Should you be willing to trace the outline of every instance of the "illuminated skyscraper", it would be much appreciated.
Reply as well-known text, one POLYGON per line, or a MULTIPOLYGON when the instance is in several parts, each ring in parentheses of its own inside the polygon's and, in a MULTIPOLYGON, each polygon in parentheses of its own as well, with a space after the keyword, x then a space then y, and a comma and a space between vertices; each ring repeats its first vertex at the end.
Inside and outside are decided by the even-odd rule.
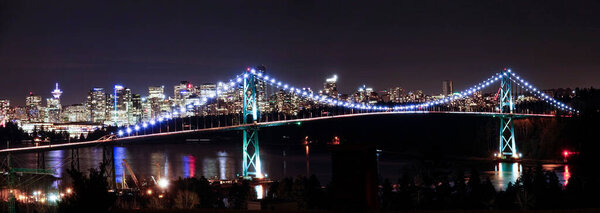
POLYGON ((113 99, 114 99, 113 108, 112 122, 118 126, 125 125, 129 124, 129 112, 132 107, 132 97, 131 90, 120 85, 115 85, 113 99))
POLYGON ((55 85, 55 88, 51 93, 55 99, 60 99, 61 96, 63 92, 61 92, 63 91, 59 89, 59 85, 57 82, 55 85))
POLYGON ((201 85, 200 84, 199 91, 200 97, 201 99, 208 98, 206 99, 211 98, 216 96, 216 93, 217 85, 213 83, 205 83, 201 85))
POLYGON ((149 99, 153 99, 164 100, 165 98, 164 90, 164 86, 151 86, 147 89, 149 90, 149 94, 147 98, 149 99))
POLYGON ((74 105, 66 106, 64 111, 65 117, 67 122, 87 122, 89 119, 89 113, 87 110, 85 105, 81 104, 72 104, 74 105))
POLYGON ((452 94, 453 92, 453 82, 450 80, 445 80, 443 81, 442 82, 442 95, 443 95, 447 96, 452 94))
POLYGON ((0 126, 5 126, 7 121, 8 122, 11 119, 9 115, 10 113, 10 101, 6 99, 0 99, 0 126))
POLYGON ((168 102, 164 93, 164 86, 152 86, 148 88, 149 94, 147 98, 145 103, 145 107, 143 107, 144 112, 142 113, 146 116, 143 117, 150 118, 148 119, 153 118, 159 117, 163 112, 168 112, 169 107, 168 102))
MULTIPOLYGON (((262 112, 265 112, 270 111, 269 103, 268 101, 267 86, 265 82, 263 81, 258 81, 256 88, 258 109, 262 112)), ((257 74, 263 75, 266 75, 266 68, 264 65, 260 65, 255 68, 257 74)))
POLYGON ((403 88, 399 87, 393 87, 395 88, 390 88, 390 100, 391 102, 400 103, 404 102, 405 94, 405 92, 403 88))
POLYGON ((195 93, 195 88, 190 82, 186 81, 181 81, 179 85, 175 85, 174 88, 174 96, 175 104, 178 105, 184 105, 186 99, 190 96, 195 93))
POLYGON ((142 115, 142 99, 140 94, 131 94, 131 106, 128 110, 127 115, 128 113, 128 122, 131 124, 139 123, 141 121, 142 115))
POLYGON ((333 75, 333 77, 331 78, 326 79, 326 81, 324 84, 324 88, 322 96, 323 95, 325 95, 334 98, 338 98, 338 94, 337 85, 336 83, 338 78, 337 79, 337 75, 333 75))
POLYGON ((26 105, 27 117, 30 122, 42 122, 44 117, 43 118, 44 111, 42 105, 42 97, 38 95, 36 95, 32 92, 30 92, 28 97, 27 95, 26 100, 26 105))
POLYGON ((58 83, 56 83, 55 88, 51 93, 53 97, 51 98, 47 98, 47 103, 46 112, 44 120, 46 122, 57 123, 61 122, 61 115, 62 107, 60 102, 60 98, 63 92, 59 89, 58 83))
POLYGON ((88 93, 86 104, 86 108, 89 113, 89 120, 94 123, 102 123, 107 120, 107 108, 106 95, 103 88, 92 88, 88 93))

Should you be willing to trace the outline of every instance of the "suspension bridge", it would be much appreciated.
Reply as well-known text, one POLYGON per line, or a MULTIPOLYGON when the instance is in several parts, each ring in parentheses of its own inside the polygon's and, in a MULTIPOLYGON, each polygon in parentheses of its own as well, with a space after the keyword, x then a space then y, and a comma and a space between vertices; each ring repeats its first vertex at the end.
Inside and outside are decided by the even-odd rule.
MULTIPOLYGON (((120 128, 115 133, 96 140, 81 142, 29 147, 12 148, 0 150, 0 154, 35 152, 63 149, 72 149, 73 159, 78 157, 77 147, 93 146, 116 143, 125 143, 196 132, 237 131, 242 131, 242 176, 259 178, 263 177, 260 154, 259 135, 260 129, 269 127, 299 124, 305 122, 361 116, 396 114, 454 114, 476 116, 486 116, 498 118, 500 125, 496 157, 500 159, 516 159, 521 158, 517 146, 513 121, 520 118, 533 117, 553 117, 559 115, 574 115, 579 113, 576 109, 561 102, 548 95, 509 69, 505 69, 474 85, 460 92, 442 98, 420 103, 416 103, 392 105, 387 104, 375 105, 316 94, 309 90, 287 84, 252 68, 248 69, 217 87, 217 95, 232 89, 241 90, 242 100, 242 105, 237 122, 230 122, 216 127, 211 125, 202 127, 196 116, 195 128, 191 128, 194 123, 191 118, 186 122, 186 118, 179 118, 181 129, 169 129, 170 123, 178 120, 171 115, 162 116, 152 120, 120 128), (260 85, 268 85, 304 100, 322 106, 326 114, 321 113, 304 116, 274 117, 260 111, 258 97, 260 85), (451 106, 487 88, 495 89, 492 85, 499 85, 495 99, 496 106, 490 111, 464 111, 451 106), (524 109, 518 109, 514 97, 521 94, 525 94, 536 99, 548 107, 543 110, 529 109, 524 105, 524 109), (167 130, 163 131, 165 125, 167 130)), ((12 191, 11 175, 17 172, 29 172, 35 174, 45 174, 50 172, 44 168, 32 169, 23 169, 9 168, 9 187, 12 191)))

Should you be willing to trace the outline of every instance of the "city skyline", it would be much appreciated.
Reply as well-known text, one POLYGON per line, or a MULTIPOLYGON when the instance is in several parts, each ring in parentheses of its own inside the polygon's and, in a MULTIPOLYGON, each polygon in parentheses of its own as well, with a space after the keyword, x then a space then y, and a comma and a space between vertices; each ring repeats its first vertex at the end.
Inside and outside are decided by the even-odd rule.
POLYGON ((536 79, 540 88, 598 87, 598 65, 595 59, 600 57, 600 43, 592 42, 600 35, 598 22, 594 15, 595 5, 589 2, 570 3, 579 10, 564 9, 560 2, 548 2, 542 7, 533 3, 519 2, 509 6, 499 3, 482 4, 475 2, 462 4, 415 2, 408 3, 390 2, 382 4, 356 3, 333 4, 322 2, 265 3, 249 4, 241 2, 229 4, 217 3, 192 3, 183 8, 170 4, 129 5, 125 3, 97 4, 89 2, 63 5, 48 3, 29 4, 17 1, 9 3, 3 10, 0 37, 0 65, 4 74, 0 82, 0 97, 22 102, 22 94, 32 91, 42 94, 51 83, 60 82, 65 91, 72 91, 70 95, 65 94, 65 103, 77 103, 84 94, 83 87, 124 84, 136 91, 140 91, 149 85, 169 85, 182 79, 194 82, 210 82, 239 73, 247 66, 266 64, 270 73, 295 84, 315 88, 319 87, 323 78, 336 74, 349 86, 340 90, 346 93, 363 84, 384 88, 400 85, 408 89, 422 89, 429 94, 439 91, 439 81, 455 78, 454 87, 462 88, 504 67, 510 67, 530 79, 536 79), (128 10, 138 5, 144 10, 128 10), (503 10, 513 15, 504 16, 503 10), (348 14, 363 14, 357 17, 348 14))
MULTIPOLYGON (((198 86, 205 84, 216 84, 220 81, 212 82, 195 82, 182 80, 171 83, 171 85, 166 84, 141 86, 139 90, 131 88, 127 84, 123 83, 108 85, 105 87, 99 85, 87 88, 78 88, 73 91, 67 92, 66 100, 71 100, 76 102, 67 102, 62 95, 64 91, 58 88, 59 82, 51 83, 56 86, 53 90, 47 89, 48 91, 43 92, 29 90, 23 93, 20 98, 11 99, 0 96, 0 100, 9 100, 12 106, 22 106, 26 105, 26 97, 33 95, 41 96, 42 100, 46 99, 49 100, 55 97, 55 99, 61 99, 61 104, 65 106, 71 105, 84 104, 89 91, 95 89, 107 89, 111 90, 115 86, 122 86, 129 89, 134 93, 145 97, 152 96, 148 89, 155 87, 163 87, 165 98, 176 98, 171 94, 174 94, 175 90, 172 86, 177 86, 177 82, 188 82, 198 86), (78 91, 85 91, 81 97, 72 97, 74 94, 83 93, 78 91), (60 92, 57 97, 55 93, 60 92)), ((343 83, 339 90, 339 95, 344 94, 349 95, 354 93, 363 88, 371 88, 375 93, 388 92, 387 90, 395 88, 400 88, 407 92, 415 92, 420 91, 429 96, 447 95, 444 90, 444 82, 449 80, 451 86, 454 80, 444 79, 439 82, 437 89, 409 88, 404 87, 401 85, 392 85, 388 87, 380 87, 374 84, 361 84, 354 87, 349 87, 343 83)), ((316 93, 323 89, 323 82, 328 82, 333 75, 337 81, 339 77, 337 74, 332 74, 324 77, 320 85, 317 84, 317 87, 305 87, 303 88, 311 89, 316 93)), ((587 88, 585 87, 576 86, 574 87, 557 87, 541 88, 544 89, 566 89, 587 88)), ((452 89, 450 85, 450 91, 454 90, 455 91, 465 89, 465 88, 452 89)), ((17 96, 11 93, 11 96, 17 96)))
POLYGON ((325 0, 257 1, 238 0, 222 1, 185 0, 155 1, 56 0, 51 1, 6 0, 0 2, 0 192, 0 212, 248 212, 292 212, 296 211, 335 212, 461 211, 520 212, 600 211, 597 149, 600 109, 600 0, 489 1, 473 0, 454 1, 406 0, 361 1, 325 0))

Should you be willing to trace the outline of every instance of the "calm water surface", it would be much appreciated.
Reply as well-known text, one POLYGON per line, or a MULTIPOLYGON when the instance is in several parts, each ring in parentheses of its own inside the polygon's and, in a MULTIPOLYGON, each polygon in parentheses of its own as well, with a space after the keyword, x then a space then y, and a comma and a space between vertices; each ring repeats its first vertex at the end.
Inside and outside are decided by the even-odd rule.
MULTIPOLYGON (((123 160, 127 161, 138 178, 144 180, 150 180, 152 176, 168 177, 172 179, 180 177, 197 177, 204 176, 211 179, 219 179, 223 180, 236 178, 241 173, 241 141, 229 142, 191 143, 160 143, 132 144, 109 147, 114 153, 116 183, 121 183, 124 172, 128 175, 127 169, 123 167, 123 160)), ((294 177, 300 175, 316 175, 323 184, 327 184, 331 179, 331 157, 328 149, 324 147, 297 144, 293 145, 264 145, 260 148, 264 172, 270 179, 279 179, 285 177, 294 177)), ((484 178, 489 177, 491 181, 497 190, 504 190, 510 182, 515 182, 527 166, 517 163, 497 163, 479 161, 475 162, 452 162, 450 167, 462 168, 467 175, 471 168, 476 168, 484 178)), ((381 177, 390 179, 394 184, 404 173, 412 173, 422 170, 423 162, 398 157, 383 151, 379 156, 379 172, 381 177)), ((56 169, 58 178, 66 177, 66 169, 71 168, 71 150, 56 150, 45 153, 45 167, 56 169)), ((80 168, 83 170, 97 166, 102 160, 103 147, 79 148, 80 168)), ((568 165, 554 164, 544 164, 543 169, 555 171, 562 184, 566 185, 570 176, 568 165)), ((21 167, 36 168, 37 154, 17 154, 15 164, 21 167)), ((431 171, 453 174, 455 169, 438 169, 435 165, 431 171)))

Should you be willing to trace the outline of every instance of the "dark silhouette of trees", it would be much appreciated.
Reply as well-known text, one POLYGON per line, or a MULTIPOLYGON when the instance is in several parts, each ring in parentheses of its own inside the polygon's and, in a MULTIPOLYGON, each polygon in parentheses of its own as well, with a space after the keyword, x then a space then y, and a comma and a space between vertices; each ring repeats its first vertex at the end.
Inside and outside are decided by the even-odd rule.
POLYGON ((87 175, 77 170, 68 169, 67 172, 72 180, 73 190, 73 194, 67 197, 59 203, 59 212, 108 212, 113 206, 116 199, 116 195, 108 191, 109 190, 107 181, 105 163, 101 163, 98 169, 94 168, 89 170, 89 174, 87 175))
POLYGON ((206 208, 216 208, 223 207, 222 200, 221 202, 222 197, 217 193, 219 186, 214 186, 203 176, 199 178, 188 178, 182 179, 180 178, 174 182, 174 193, 177 193, 181 191, 188 191, 192 192, 196 194, 199 200, 199 205, 195 207, 206 208))
POLYGON ((29 139, 29 136, 19 127, 14 123, 11 122, 7 122, 5 127, 0 127, 0 142, 1 142, 0 146, 5 146, 7 141, 11 144, 16 143, 20 143, 21 141, 25 139, 29 139))

